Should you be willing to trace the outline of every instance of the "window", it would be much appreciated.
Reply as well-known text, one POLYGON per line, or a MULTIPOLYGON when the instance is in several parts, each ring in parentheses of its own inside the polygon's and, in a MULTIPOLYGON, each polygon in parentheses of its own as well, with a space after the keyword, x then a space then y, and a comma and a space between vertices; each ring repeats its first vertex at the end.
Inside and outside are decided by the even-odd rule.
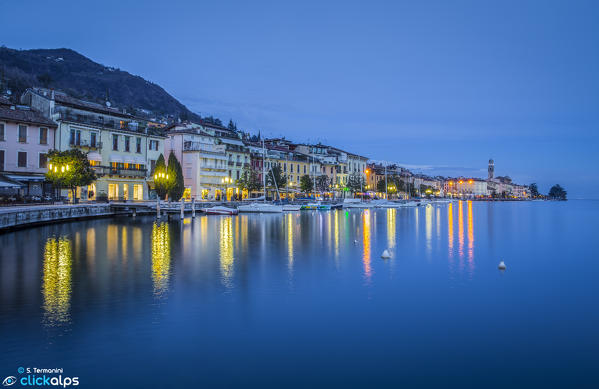
POLYGON ((113 146, 112 148, 114 151, 118 151, 118 135, 114 134, 112 136, 113 146))
POLYGON ((90 147, 95 148, 97 147, 97 134, 95 132, 91 132, 90 137, 90 147))
POLYGON ((156 162, 156 160, 150 160, 150 165, 151 170, 150 172, 152 176, 154 173, 156 162))
POLYGON ((134 184, 133 187, 133 199, 136 200, 143 200, 143 185, 141 184, 134 184))
POLYGON ((18 167, 21 167, 26 168, 27 166, 27 152, 18 152, 18 167))
POLYGON ((47 154, 43 153, 40 153, 39 156, 39 163, 38 167, 41 168, 47 168, 47 154))
POLYGON ((303 173, 306 174, 306 165, 304 165, 303 168, 303 173))
POLYGON ((286 172, 287 172, 287 166, 285 162, 283 165, 283 171, 286 172))
POLYGON ((118 188, 118 184, 109 184, 108 187, 108 194, 109 200, 118 200, 119 193, 118 188))
POLYGON ((236 174, 238 181, 240 178, 240 174, 239 170, 237 170, 236 174))
POLYGON ((0 141, 4 141, 5 139, 5 125, 2 123, 0 123, 0 141))
POLYGON ((141 153, 141 141, 142 139, 138 137, 136 139, 136 151, 137 153, 141 153))
POLYGON ((130 151, 130 137, 128 136, 126 136, 124 137, 125 141, 125 151, 128 152, 130 151))
POLYGON ((81 143, 81 132, 82 131, 78 130, 71 129, 70 134, 70 141, 69 141, 71 145, 80 145, 81 143))
POLYGON ((40 127, 39 130, 39 143, 45 145, 48 143, 47 137, 48 135, 48 129, 43 127, 40 127))
POLYGON ((5 152, 4 150, 0 150, 0 171, 4 171, 4 164, 5 156, 5 152))
POLYGON ((19 125, 18 128, 18 141, 21 143, 26 143, 27 141, 27 126, 23 125, 19 125))

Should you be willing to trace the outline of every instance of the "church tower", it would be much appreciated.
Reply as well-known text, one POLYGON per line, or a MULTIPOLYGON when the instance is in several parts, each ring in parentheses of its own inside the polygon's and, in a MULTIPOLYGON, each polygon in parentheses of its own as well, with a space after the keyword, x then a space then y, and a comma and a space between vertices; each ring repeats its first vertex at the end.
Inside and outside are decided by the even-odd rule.
POLYGON ((494 163, 493 159, 490 159, 488 165, 488 180, 492 180, 494 177, 494 163))

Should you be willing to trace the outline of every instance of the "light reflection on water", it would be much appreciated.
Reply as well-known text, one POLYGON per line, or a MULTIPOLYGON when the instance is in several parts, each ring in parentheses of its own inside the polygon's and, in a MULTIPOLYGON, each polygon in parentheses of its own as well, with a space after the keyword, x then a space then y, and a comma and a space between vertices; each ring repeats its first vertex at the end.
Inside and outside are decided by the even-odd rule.
POLYGON ((165 222, 154 222, 152 226, 152 276, 154 291, 154 295, 158 298, 163 298, 168 291, 169 283, 171 256, 171 240, 169 228, 169 224, 165 222))
MULTIPOLYGON (((224 378, 232 363, 246 374, 265 372, 247 356, 263 361, 282 356, 309 372, 318 370, 311 362, 305 339, 312 339, 330 357, 328 367, 337 373, 360 370, 357 362, 368 356, 370 370, 387 363, 418 368, 435 364, 437 370, 460 359, 441 356, 459 350, 467 354, 470 369, 476 369, 482 339, 486 349, 505 351, 501 357, 518 358, 522 366, 532 361, 530 348, 548 339, 580 360, 585 357, 570 345, 575 338, 559 336, 570 329, 559 320, 588 314, 596 287, 591 276, 597 269, 591 255, 599 250, 589 230, 579 225, 591 226, 599 212, 589 213, 589 205, 548 203, 496 204, 464 201, 440 206, 400 209, 336 210, 328 212, 297 212, 279 215, 199 216, 195 220, 155 222, 153 217, 102 219, 44 226, 0 235, 0 330, 2 351, 0 365, 35 358, 43 348, 46 357, 87 378, 95 373, 89 366, 117 369, 130 361, 136 371, 151 366, 173 373, 174 365, 188 369, 206 365, 201 378, 210 377, 212 367, 224 378), (390 357, 388 344, 408 344, 413 341, 425 348, 425 358, 396 347, 390 357), (497 271, 498 254, 507 257, 508 271, 499 275, 497 271), (512 340, 509 347, 495 335, 508 327, 512 340), (553 325, 519 329, 527 323, 537 323, 540 316, 553 325), (383 249, 392 249, 392 259, 380 259, 383 249), (156 360, 156 349, 168 356, 168 361, 156 360), (544 301, 568 302, 546 308, 544 301), (226 360, 222 369, 213 362, 226 360), (252 347, 258 338, 262 341, 259 348, 252 347), (530 347, 520 353, 519 344, 530 347), (562 266, 545 266, 546 262, 562 266)), ((593 339, 598 317, 586 316, 585 326, 575 327, 582 338, 593 339)), ((154 383, 139 376, 137 386, 151 387, 154 383)), ((533 356, 543 358, 547 349, 540 347, 533 356)), ((488 363, 477 371, 488 374, 488 363)))
POLYGON ((70 322, 70 311, 72 272, 72 248, 71 241, 67 238, 61 237, 48 239, 45 245, 43 259, 42 291, 44 302, 43 306, 44 310, 43 322, 48 326, 57 326, 66 324, 70 322))

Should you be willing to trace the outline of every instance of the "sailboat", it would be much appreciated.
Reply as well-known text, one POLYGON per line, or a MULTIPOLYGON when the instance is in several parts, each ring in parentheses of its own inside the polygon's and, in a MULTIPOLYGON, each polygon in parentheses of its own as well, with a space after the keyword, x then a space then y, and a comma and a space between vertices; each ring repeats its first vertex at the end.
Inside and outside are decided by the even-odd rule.
POLYGON ((262 141, 263 151, 263 161, 262 168, 263 172, 262 176, 263 178, 263 189, 264 193, 263 195, 264 199, 262 203, 258 202, 253 202, 247 205, 242 205, 238 207, 239 212, 258 213, 282 213, 284 208, 280 205, 275 205, 266 203, 266 182, 265 159, 265 150, 264 141, 262 141))

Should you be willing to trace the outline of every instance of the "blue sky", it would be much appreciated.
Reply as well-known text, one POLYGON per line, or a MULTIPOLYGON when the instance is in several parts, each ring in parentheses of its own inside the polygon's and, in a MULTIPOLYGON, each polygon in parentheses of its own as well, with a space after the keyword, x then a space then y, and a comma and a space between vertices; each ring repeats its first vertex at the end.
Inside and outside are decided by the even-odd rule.
POLYGON ((299 141, 323 141, 380 160, 396 161, 422 169, 426 173, 486 175, 486 162, 493 157, 498 175, 509 175, 520 183, 538 182, 545 193, 553 183, 562 183, 573 198, 599 198, 598 148, 599 144, 599 1, 311 1, 291 2, 271 1, 166 2, 150 0, 139 2, 116 1, 89 2, 55 1, 2 2, 0 43, 16 49, 69 47, 105 65, 117 67, 156 82, 194 111, 237 121, 242 128, 299 141))

